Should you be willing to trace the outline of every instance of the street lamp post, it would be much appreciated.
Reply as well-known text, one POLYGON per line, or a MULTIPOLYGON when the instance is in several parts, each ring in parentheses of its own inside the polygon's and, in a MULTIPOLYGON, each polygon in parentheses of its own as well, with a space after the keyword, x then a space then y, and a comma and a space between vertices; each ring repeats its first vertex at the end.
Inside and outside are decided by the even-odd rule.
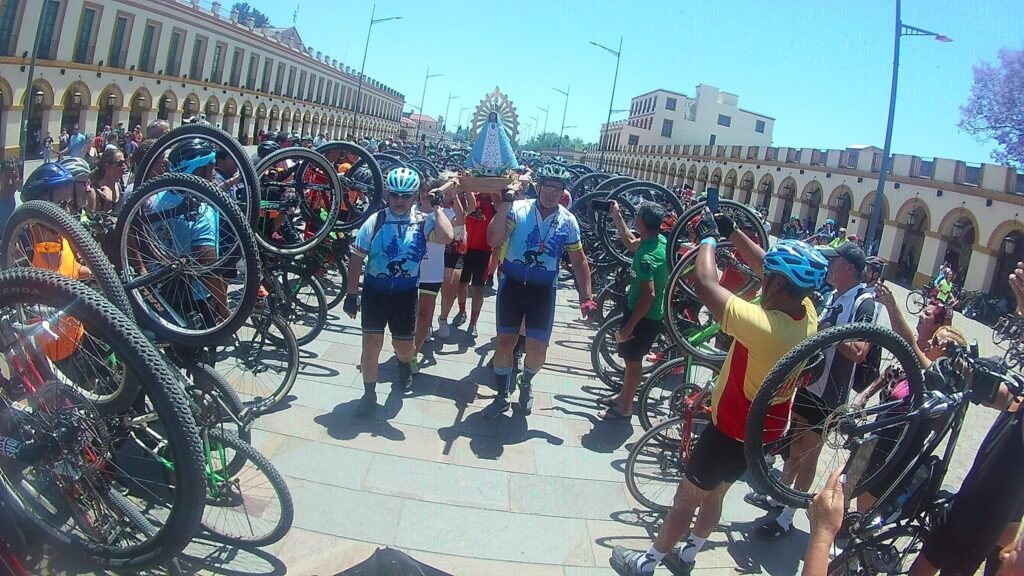
POLYGON ((868 253, 872 255, 877 255, 878 246, 875 240, 880 223, 884 196, 884 189, 890 164, 890 154, 897 90, 899 67, 901 36, 929 36, 939 41, 951 43, 952 39, 943 35, 905 24, 901 21, 901 0, 896 0, 896 9, 894 51, 891 86, 887 125, 882 158, 882 163, 878 179, 874 204, 879 210, 872 210, 867 233, 868 253))
POLYGON ((369 43, 373 26, 376 24, 391 20, 398 20, 403 18, 402 16, 388 17, 387 18, 375 19, 375 3, 371 12, 371 17, 364 49, 364 53, 357 86, 357 93, 355 101, 355 111, 352 122, 353 129, 356 130, 357 122, 361 109, 361 91, 363 83, 365 67, 369 43))
POLYGON ((591 41, 591 44, 603 49, 616 57, 616 64, 613 82, 612 92, 609 106, 609 110, 600 148, 599 166, 598 170, 603 172, 604 166, 605 153, 607 146, 607 134, 609 127, 617 82, 617 78, 621 57, 622 37, 621 35, 618 50, 614 50, 598 43, 591 41))
POLYGON ((538 110, 544 112, 545 116, 545 123, 544 121, 542 136, 547 133, 548 118, 549 112, 549 107, 539 107, 538 105, 538 110))
POLYGON ((462 121, 463 115, 463 113, 467 110, 471 108, 472 107, 467 106, 465 107, 461 107, 459 112, 458 127, 462 127, 463 125, 462 121))
POLYGON ((531 128, 531 136, 536 138, 537 134, 537 130, 539 127, 539 115, 529 117, 532 121, 531 128))
POLYGON ((447 123, 449 120, 448 114, 450 106, 451 101, 460 97, 458 96, 452 96, 450 92, 449 94, 444 117, 444 126, 442 130, 442 141, 443 139, 443 135, 446 130, 447 123))
POLYGON ((429 79, 442 76, 442 73, 434 74, 430 74, 430 70, 428 66, 425 78, 423 91, 421 97, 420 111, 417 123, 417 127, 416 134, 413 141, 419 141, 420 130, 423 114, 423 107, 425 100, 425 93, 429 79))
POLYGON ((564 136, 565 124, 569 95, 571 88, 570 84, 565 91, 554 87, 552 89, 565 96, 565 101, 561 125, 557 147, 558 152, 560 153, 561 144, 564 136))

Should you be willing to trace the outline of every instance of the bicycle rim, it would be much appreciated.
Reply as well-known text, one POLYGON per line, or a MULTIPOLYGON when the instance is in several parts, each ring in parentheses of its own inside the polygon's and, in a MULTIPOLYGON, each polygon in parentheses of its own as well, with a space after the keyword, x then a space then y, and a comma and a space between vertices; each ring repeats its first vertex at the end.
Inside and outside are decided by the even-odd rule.
POLYGON ((678 416, 686 400, 715 382, 721 368, 720 364, 706 362, 700 359, 683 357, 671 360, 661 365, 645 380, 638 394, 640 423, 644 430, 649 430, 661 422, 678 416))
POLYGON ((217 350, 217 369, 239 394, 244 403, 252 405, 260 412, 268 411, 285 399, 296 381, 299 365, 299 347, 287 322, 280 317, 261 311, 255 313, 229 341, 217 350))
POLYGON ((710 415, 692 414, 687 417, 674 418, 661 423, 650 430, 633 446, 627 459, 625 474, 628 491, 636 500, 652 511, 666 512, 670 509, 677 489, 684 476, 685 468, 694 445, 705 428, 711 424, 710 415))

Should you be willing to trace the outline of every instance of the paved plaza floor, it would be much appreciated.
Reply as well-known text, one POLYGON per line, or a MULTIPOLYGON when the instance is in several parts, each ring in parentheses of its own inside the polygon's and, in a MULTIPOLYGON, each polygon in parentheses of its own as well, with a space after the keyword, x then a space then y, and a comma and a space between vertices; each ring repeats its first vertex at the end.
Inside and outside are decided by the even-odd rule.
MULTIPOLYGON (((538 393, 533 414, 526 418, 517 411, 488 422, 479 412, 492 398, 492 371, 486 366, 493 352, 494 296, 487 298, 475 344, 460 328, 447 341, 430 344, 434 353, 415 380, 414 392, 404 395, 390 390, 396 372, 394 358, 385 352, 378 390, 382 408, 368 421, 352 416, 362 389, 359 371, 360 337, 356 322, 333 311, 329 329, 304 351, 300 375, 286 408, 257 421, 253 444, 271 459, 288 481, 296 507, 294 527, 284 540, 261 551, 227 551, 198 542, 188 549, 189 557, 208 574, 335 574, 369 557, 377 547, 398 547, 420 561, 456 575, 538 575, 593 576, 614 574, 606 562, 615 544, 646 550, 662 519, 633 502, 625 487, 623 469, 630 445, 643 432, 638 424, 600 423, 595 398, 606 392, 590 369, 589 348, 593 330, 579 321, 575 291, 561 290, 547 366, 534 380, 538 393)), ((797 512, 795 533, 771 545, 752 535, 763 513, 742 501, 748 489, 741 481, 728 495, 721 525, 699 556, 696 574, 756 573, 782 575, 798 574, 807 540, 807 515, 797 512)), ((947 483, 958 486, 993 415, 974 408, 947 483)), ((973 323, 967 330, 991 349, 987 328, 973 323)))

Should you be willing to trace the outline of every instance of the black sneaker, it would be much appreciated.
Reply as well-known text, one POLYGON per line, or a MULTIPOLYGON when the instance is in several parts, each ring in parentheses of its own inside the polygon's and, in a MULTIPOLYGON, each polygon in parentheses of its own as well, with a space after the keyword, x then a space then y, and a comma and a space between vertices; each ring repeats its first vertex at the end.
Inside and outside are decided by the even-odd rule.
POLYGON ((749 504, 769 512, 775 512, 780 511, 783 507, 783 505, 763 494, 758 492, 750 492, 744 496, 744 501, 749 504))
POLYGON ((459 311, 456 315, 452 320, 450 324, 452 326, 457 327, 465 321, 467 317, 465 311, 459 311))
POLYGON ((377 408, 376 399, 376 393, 372 392, 366 392, 362 397, 356 407, 354 413, 358 417, 365 417, 371 414, 377 408))
POLYGON ((486 407, 481 412, 482 417, 486 419, 491 420, 496 418, 510 409, 511 405, 506 396, 498 396, 486 407))
POLYGON ((534 399, 532 392, 532 384, 525 384, 520 376, 518 380, 519 394, 518 403, 519 407, 525 415, 531 415, 534 399))
POLYGON ((767 541, 775 541, 791 533, 792 531, 792 524, 788 527, 784 527, 775 519, 767 521, 755 530, 756 535, 760 538, 767 541))
POLYGON ((398 362, 398 381, 397 383, 401 390, 406 391, 411 390, 413 383, 413 373, 410 365, 407 363, 398 362))
POLYGON ((695 562, 686 562, 680 559, 677 551, 673 550, 663 558, 662 563, 674 576, 689 576, 695 567, 695 562))
POLYGON ((471 338, 477 338, 479 333, 477 328, 475 324, 470 324, 468 328, 468 333, 471 338))

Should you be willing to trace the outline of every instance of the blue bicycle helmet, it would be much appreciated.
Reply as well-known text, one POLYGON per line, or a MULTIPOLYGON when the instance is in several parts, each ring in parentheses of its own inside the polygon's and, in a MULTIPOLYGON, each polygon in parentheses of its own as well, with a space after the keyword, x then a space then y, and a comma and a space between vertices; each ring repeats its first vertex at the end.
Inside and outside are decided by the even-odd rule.
POLYGON ((385 183, 385 188, 390 192, 405 195, 411 195, 419 192, 420 186, 420 177, 414 170, 403 167, 393 168, 388 174, 385 183))
POLYGON ((828 269, 828 261, 822 253, 803 241, 795 240, 780 240, 768 250, 764 258, 764 273, 777 273, 783 275, 792 283, 799 288, 809 290, 816 289, 824 283, 828 269))
POLYGON ((193 174, 201 168, 216 163, 216 152, 212 144, 205 140, 197 138, 180 143, 174 147, 168 155, 169 171, 175 173, 193 174))
POLYGON ((825 222, 825 225, 835 225, 835 220, 831 218, 827 218, 825 222))
POLYGON ((74 178, 65 167, 58 163, 53 162, 42 164, 33 171, 24 182, 21 192, 22 200, 45 199, 56 189, 64 185, 73 184, 74 178))

